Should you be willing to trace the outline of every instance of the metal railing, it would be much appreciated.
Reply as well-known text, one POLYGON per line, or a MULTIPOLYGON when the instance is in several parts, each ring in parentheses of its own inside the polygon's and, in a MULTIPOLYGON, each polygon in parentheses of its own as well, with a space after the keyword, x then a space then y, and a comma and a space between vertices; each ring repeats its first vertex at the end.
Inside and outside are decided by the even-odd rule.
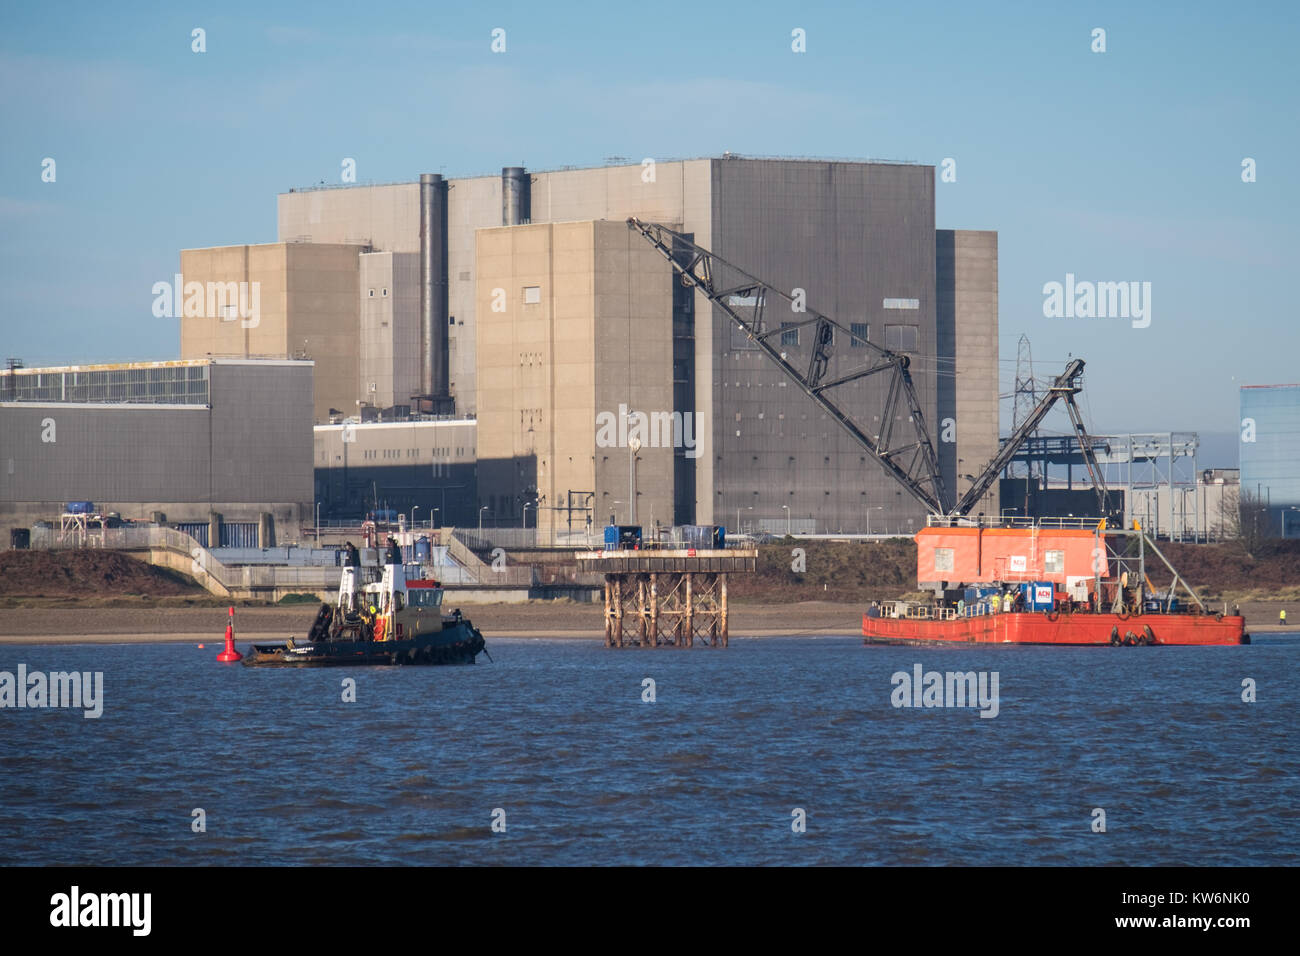
POLYGON ((997 516, 969 517, 929 514, 926 523, 927 527, 1007 528, 1028 529, 1037 528, 1095 530, 1103 520, 1101 517, 1079 516, 1043 517, 1039 518, 997 516))
POLYGON ((880 617, 889 618, 915 620, 954 620, 958 616, 955 608, 942 607, 928 604, 898 601, 885 601, 880 604, 880 617))
POLYGON ((603 529, 589 534, 585 529, 581 532, 544 528, 483 528, 480 533, 477 528, 456 528, 454 534, 466 547, 475 551, 486 552, 498 547, 508 550, 532 549, 537 548, 582 550, 603 545, 603 529))
MULTIPOLYGON (((226 564, 188 535, 170 528, 156 527, 107 529, 63 535, 57 529, 33 528, 30 546, 36 550, 66 550, 91 548, 122 551, 167 550, 190 558, 190 574, 200 580, 205 576, 228 591, 251 590, 299 589, 316 591, 337 589, 343 569, 332 566, 263 566, 226 564)), ((444 585, 453 587, 528 588, 538 582, 531 566, 490 566, 474 558, 472 567, 440 566, 433 571, 444 585)))

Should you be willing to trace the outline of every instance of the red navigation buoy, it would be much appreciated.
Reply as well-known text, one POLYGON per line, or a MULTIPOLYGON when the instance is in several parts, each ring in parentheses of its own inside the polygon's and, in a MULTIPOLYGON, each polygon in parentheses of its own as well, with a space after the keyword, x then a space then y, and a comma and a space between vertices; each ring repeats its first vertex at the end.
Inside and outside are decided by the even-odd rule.
POLYGON ((234 607, 229 607, 229 619, 225 634, 225 648, 217 657, 218 662, 236 662, 242 659, 243 655, 238 652, 234 646, 233 623, 234 607))

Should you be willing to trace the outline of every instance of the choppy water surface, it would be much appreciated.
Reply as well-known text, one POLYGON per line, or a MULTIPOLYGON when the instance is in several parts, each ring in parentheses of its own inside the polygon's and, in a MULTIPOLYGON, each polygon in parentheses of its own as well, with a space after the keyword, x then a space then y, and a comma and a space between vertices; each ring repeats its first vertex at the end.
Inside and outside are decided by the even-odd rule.
POLYGON ((729 650, 608 650, 593 641, 489 640, 495 662, 456 668, 258 670, 215 664, 216 646, 0 647, 0 670, 103 670, 104 716, 88 721, 77 711, 0 710, 0 861, 10 863, 225 864, 1251 864, 1300 862, 1300 760, 1296 738, 1300 641, 1262 636, 1251 647, 1092 649, 1009 647, 978 649, 865 648, 853 638, 733 639, 729 650), (1000 713, 985 720, 973 709, 895 709, 890 676, 917 663, 928 669, 999 672, 1000 713), (1241 702, 1243 678, 1258 682, 1258 702, 1241 702), (793 809, 807 811, 807 833, 791 832, 793 809), (343 678, 356 679, 356 703, 341 701, 343 678), (1093 808, 1105 810, 1107 833, 1092 833, 1093 808), (192 809, 206 811, 206 833, 192 832, 192 809), (505 810, 506 833, 490 830, 495 809, 505 810), (646 676, 655 680, 656 702, 641 700, 646 676))

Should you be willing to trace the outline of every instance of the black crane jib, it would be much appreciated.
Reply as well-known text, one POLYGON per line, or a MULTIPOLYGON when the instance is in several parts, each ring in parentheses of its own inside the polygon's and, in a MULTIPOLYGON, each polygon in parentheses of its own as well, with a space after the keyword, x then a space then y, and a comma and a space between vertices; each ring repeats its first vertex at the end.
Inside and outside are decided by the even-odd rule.
POLYGON ((724 311, 759 349, 855 439, 898 483, 933 513, 960 516, 968 514, 1060 398, 1065 400, 1104 516, 1109 512, 1104 478, 1073 396, 1082 390, 1077 383, 1086 363, 1074 358, 958 502, 953 506, 939 470, 937 456, 911 379, 908 356, 885 349, 860 337, 830 318, 810 310, 795 311, 795 297, 747 273, 664 225, 628 218, 629 228, 642 234, 669 262, 684 286, 697 288, 716 306, 724 311), (868 433, 826 393, 836 387, 884 372, 890 378, 878 436, 868 433), (795 367, 775 344, 783 334, 809 326, 813 328, 811 353, 806 372, 795 367), (836 338, 836 329, 868 357, 861 367, 827 378, 836 338), (775 328, 766 327, 765 314, 768 294, 791 304, 791 321, 778 321, 775 328), (894 443, 894 425, 900 405, 906 407, 912 432, 894 443))
POLYGON ((725 312, 755 345, 832 418, 900 484, 931 512, 947 513, 951 499, 942 479, 937 456, 909 370, 909 358, 873 344, 830 318, 810 310, 795 310, 796 298, 729 263, 666 226, 628 218, 629 228, 642 234, 669 261, 684 286, 697 289, 725 312), (879 374, 889 377, 887 395, 877 435, 863 428, 827 393, 839 386, 879 374), (812 350, 806 370, 795 368, 779 345, 783 334, 806 327, 812 327, 812 350), (836 341, 836 331, 868 357, 862 367, 826 379, 836 341), (790 304, 790 321, 781 320, 771 329, 764 320, 769 296, 790 304), (895 440, 896 417, 905 409, 910 427, 895 440))

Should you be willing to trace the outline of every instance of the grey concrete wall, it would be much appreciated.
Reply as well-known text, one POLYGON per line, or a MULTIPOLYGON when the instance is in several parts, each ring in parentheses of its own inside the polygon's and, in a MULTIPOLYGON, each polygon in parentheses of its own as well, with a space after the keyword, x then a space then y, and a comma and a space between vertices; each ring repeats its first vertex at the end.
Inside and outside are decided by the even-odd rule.
POLYGON ((369 244, 378 250, 396 252, 419 252, 419 182, 377 186, 362 186, 283 193, 278 196, 278 238, 282 242, 369 244))
POLYGON ((235 362, 215 362, 211 367, 211 407, 0 403, 0 514, 19 523, 55 519, 69 500, 92 500, 102 511, 118 511, 125 517, 147 518, 154 509, 164 511, 170 520, 206 517, 208 510, 218 510, 229 520, 254 520, 261 511, 272 511, 279 523, 294 524, 309 513, 312 500, 312 364, 235 362), (49 420, 54 423, 54 441, 42 441, 49 420))
MULTIPOLYGON (((419 393, 420 359, 419 255, 412 253, 371 253, 360 256, 360 337, 358 358, 360 371, 359 398, 382 408, 409 404, 411 396, 419 393)), ((346 417, 355 414, 356 408, 340 409, 346 417)))
MULTIPOLYGON (((658 163, 651 176, 642 165, 531 173, 532 223, 607 219, 621 220, 633 215, 654 221, 682 223, 706 242, 710 218, 708 160, 658 163)), ((306 240, 318 243, 369 242, 379 251, 406 252, 419 250, 418 183, 286 193, 278 197, 280 241, 306 240)), ((454 179, 448 191, 448 285, 449 327, 449 364, 451 387, 460 414, 473 414, 477 407, 475 230, 501 226, 501 184, 499 175, 454 179)))
MULTIPOLYGON (((979 476, 997 452, 999 429, 998 378, 998 237, 995 231, 939 230, 936 235, 936 285, 938 290, 941 368, 940 387, 941 396, 940 419, 952 417, 954 441, 939 444, 947 479, 960 495, 966 493, 971 483, 964 475, 979 476)), ((998 505, 995 484, 971 513, 997 514, 998 505)))
MULTIPOLYGON (((710 218, 708 160, 657 163, 652 175, 641 165, 531 173, 531 223, 595 220, 621 221, 631 216, 664 223, 686 223, 686 227, 707 238, 710 218)), ((456 179, 449 193, 449 308, 457 323, 451 329, 452 379, 456 382, 457 408, 461 413, 473 413, 476 408, 476 314, 475 229, 501 226, 501 184, 499 176, 456 179)))
MULTIPOLYGON (((918 351, 912 362, 913 378, 932 432, 937 408, 936 374, 934 187, 933 167, 718 159, 713 161, 714 251, 741 268, 783 289, 804 288, 808 306, 844 324, 869 323, 869 340, 883 346, 885 324, 917 325, 918 351), (884 309, 885 298, 919 299, 916 311, 884 309)), ((713 357, 706 382, 713 382, 713 522, 734 525, 738 506, 742 522, 784 519, 787 504, 793 518, 817 518, 817 531, 910 530, 924 524, 924 509, 881 470, 851 438, 760 353, 746 348, 719 311, 712 327, 713 357)), ((886 383, 877 377, 836 390, 836 400, 872 424, 885 402, 886 383)), ((809 354, 807 334, 791 351, 795 365, 809 354)), ((841 346, 846 364, 857 365, 862 357, 841 346)), ((778 323, 783 316, 773 312, 767 318, 778 323)), ((909 428, 905 416, 895 427, 909 428)))
POLYGON ((314 392, 314 421, 328 421, 330 407, 345 411, 355 407, 359 377, 358 351, 359 331, 359 246, 315 246, 299 243, 286 245, 286 357, 304 356, 315 361, 314 392))
POLYGON ((312 362, 263 363, 217 362, 212 369, 212 406, 211 447, 212 497, 227 500, 277 500, 312 505, 313 413, 312 382, 316 368, 312 362))
POLYGON ((181 267, 186 282, 256 282, 260 291, 260 315, 239 321, 213 313, 181 318, 181 358, 288 358, 305 356, 316 361, 315 414, 318 420, 327 420, 329 407, 355 411, 358 381, 358 257, 360 245, 291 243, 182 250, 181 267))
POLYGON ((434 508, 439 508, 439 524, 468 524, 477 522, 477 427, 475 422, 455 420, 318 426, 314 428, 316 496, 322 503, 322 518, 355 518, 371 508, 376 495, 394 509, 408 513, 413 505, 419 505, 416 522, 427 523, 434 508))

